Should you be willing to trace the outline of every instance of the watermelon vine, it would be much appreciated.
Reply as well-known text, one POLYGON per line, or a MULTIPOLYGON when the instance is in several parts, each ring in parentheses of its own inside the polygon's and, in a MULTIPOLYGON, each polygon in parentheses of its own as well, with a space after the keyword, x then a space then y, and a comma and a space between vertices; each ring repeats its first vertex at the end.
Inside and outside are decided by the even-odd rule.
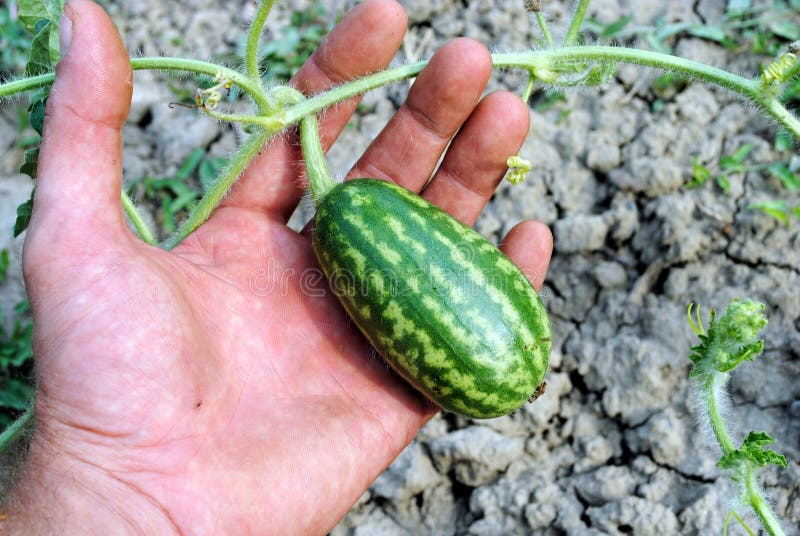
MULTIPOLYGON (((340 267, 349 271, 359 285, 367 289, 365 299, 345 290, 339 298, 372 343, 402 376, 445 408, 482 419, 508 413, 541 390, 552 335, 540 300, 519 270, 480 237, 433 206, 395 186, 368 179, 345 186, 334 181, 325 163, 316 114, 355 96, 418 75, 429 63, 422 61, 371 74, 308 97, 288 86, 266 86, 261 72, 258 49, 265 23, 276 0, 261 1, 248 33, 242 70, 195 59, 161 57, 131 58, 131 69, 189 72, 213 76, 215 85, 198 90, 195 106, 199 112, 224 122, 245 124, 250 134, 174 236, 160 245, 132 200, 123 193, 120 203, 143 242, 173 248, 206 221, 263 146, 284 130, 299 125, 311 192, 319 209, 314 237, 315 251, 329 279, 340 267), (391 264, 396 257, 417 259, 421 254, 467 271, 482 292, 478 303, 483 311, 460 315, 456 293, 427 304, 415 284, 436 285, 435 269, 426 279, 413 280, 427 265, 406 266, 400 272, 404 287, 430 315, 438 314, 440 338, 424 339, 411 324, 396 333, 397 326, 375 326, 369 307, 400 308, 397 317, 413 324, 415 309, 379 291, 386 282, 372 279, 361 264, 363 257, 391 264), (395 210, 429 223, 432 238, 398 244, 398 251, 381 251, 366 232, 367 221, 347 221, 353 203, 366 203, 377 216, 395 210), (460 359, 477 371, 487 363, 470 360, 472 351, 485 354, 501 351, 501 364, 516 373, 487 369, 485 378, 503 377, 508 383, 450 375, 447 362, 460 359), (497 267, 503 288, 496 288, 469 269, 455 251, 458 240, 468 243, 484 264, 497 267), (253 101, 252 114, 231 114, 219 110, 220 92, 235 85, 253 101), (471 341, 470 332, 480 332, 493 344, 471 341), (496 331, 483 325, 495 317, 503 320, 496 331), (349 226, 354 242, 343 239, 339 229, 349 226), (332 208, 333 198, 341 205, 332 208)), ((617 64, 626 63, 667 71, 726 88, 752 103, 800 141, 800 122, 780 100, 782 89, 798 75, 798 49, 790 47, 756 77, 750 78, 662 52, 621 47, 579 44, 579 33, 590 0, 579 0, 562 44, 555 43, 537 1, 528 0, 526 9, 534 14, 547 46, 541 49, 491 55, 494 68, 521 70, 530 76, 521 98, 527 101, 535 87, 598 86, 614 75, 617 64)), ((751 433, 736 449, 718 413, 721 387, 733 367, 761 352, 763 344, 755 337, 766 321, 759 305, 745 301, 733 303, 718 322, 713 312, 707 332, 698 319, 690 321, 702 342, 691 353, 695 366, 692 376, 701 388, 714 432, 724 453, 719 463, 742 486, 742 500, 751 506, 771 534, 782 534, 780 525, 764 499, 755 480, 755 469, 769 463, 785 465, 785 459, 764 447, 773 440, 766 433, 751 433)), ((35 92, 30 115, 42 119, 46 94, 55 77, 53 70, 59 58, 58 22, 63 6, 59 0, 45 1, 19 2, 29 31, 36 32, 25 77, 0 84, 0 100, 25 92, 35 92)), ((510 182, 520 182, 532 164, 509 154, 510 182)), ((13 440, 32 416, 30 410, 0 438, 0 449, 13 440)), ((30 201, 19 209, 15 234, 23 232, 32 209, 30 201)), ((35 176, 36 150, 25 156, 25 170, 35 176)))

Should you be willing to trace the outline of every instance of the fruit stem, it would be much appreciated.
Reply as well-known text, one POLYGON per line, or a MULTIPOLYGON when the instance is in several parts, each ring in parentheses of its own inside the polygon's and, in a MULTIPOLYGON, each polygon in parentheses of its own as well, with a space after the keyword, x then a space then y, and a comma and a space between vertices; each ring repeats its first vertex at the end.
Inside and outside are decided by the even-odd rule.
POLYGON ((303 154, 306 164, 307 176, 315 204, 318 205, 337 184, 331 175, 326 162, 321 142, 316 114, 310 114, 301 120, 301 142, 303 154))

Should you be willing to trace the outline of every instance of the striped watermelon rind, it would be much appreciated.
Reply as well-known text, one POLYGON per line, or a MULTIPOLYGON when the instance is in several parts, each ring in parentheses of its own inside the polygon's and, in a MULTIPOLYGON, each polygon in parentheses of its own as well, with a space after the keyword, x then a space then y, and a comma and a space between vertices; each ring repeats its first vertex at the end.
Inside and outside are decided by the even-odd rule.
POLYGON ((490 418, 505 415, 522 406, 540 387, 548 365, 552 337, 548 316, 538 294, 518 267, 482 236, 421 197, 393 183, 374 179, 354 179, 335 186, 318 205, 312 236, 314 250, 331 287, 350 316, 386 362, 410 384, 445 409, 471 418, 490 418))

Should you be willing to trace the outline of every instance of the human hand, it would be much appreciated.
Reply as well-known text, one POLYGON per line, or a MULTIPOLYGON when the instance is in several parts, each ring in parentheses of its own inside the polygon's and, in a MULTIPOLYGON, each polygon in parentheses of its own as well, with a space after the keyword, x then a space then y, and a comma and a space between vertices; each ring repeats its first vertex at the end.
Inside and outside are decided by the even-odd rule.
MULTIPOLYGON (((256 159, 209 221, 170 253, 147 245, 130 233, 120 209, 122 125, 129 110, 132 82, 128 55, 106 13, 87 0, 72 0, 64 11, 72 21, 72 43, 60 65, 48 106, 33 216, 25 242, 24 269, 34 315, 37 377, 36 426, 25 471, 14 493, 7 527, 26 532, 138 532, 311 534, 328 532, 437 410, 370 354, 370 348, 322 282, 308 237, 285 226, 304 189, 298 143, 290 134, 270 145, 256 159)), ((416 81, 406 102, 348 175, 391 179, 422 195, 472 225, 505 172, 505 158, 515 153, 528 133, 528 110, 517 96, 499 91, 479 101, 491 70, 489 54, 480 44, 462 38, 443 47, 416 81), (458 133, 430 184, 425 185, 452 136, 458 133)), ((329 36, 293 81, 306 94, 387 66, 400 45, 407 23, 401 7, 393 0, 370 0, 356 7, 329 36)), ((526 221, 512 230, 501 248, 541 287, 553 241, 544 225, 526 221)), ((352 100, 326 112, 322 121, 323 144, 328 148, 340 133, 357 103, 352 100)))

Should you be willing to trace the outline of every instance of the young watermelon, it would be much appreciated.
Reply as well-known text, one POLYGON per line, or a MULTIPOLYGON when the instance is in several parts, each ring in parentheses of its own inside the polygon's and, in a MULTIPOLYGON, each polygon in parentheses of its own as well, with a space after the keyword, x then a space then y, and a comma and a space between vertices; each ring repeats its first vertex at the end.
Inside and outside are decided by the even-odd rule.
POLYGON ((549 362, 551 332, 547 314, 537 293, 521 271, 506 256, 476 232, 417 195, 393 183, 372 179, 356 179, 334 186, 318 204, 312 236, 315 252, 332 288, 351 317, 387 363, 408 382, 446 410, 475 418, 492 418, 510 413, 540 391, 549 362))

